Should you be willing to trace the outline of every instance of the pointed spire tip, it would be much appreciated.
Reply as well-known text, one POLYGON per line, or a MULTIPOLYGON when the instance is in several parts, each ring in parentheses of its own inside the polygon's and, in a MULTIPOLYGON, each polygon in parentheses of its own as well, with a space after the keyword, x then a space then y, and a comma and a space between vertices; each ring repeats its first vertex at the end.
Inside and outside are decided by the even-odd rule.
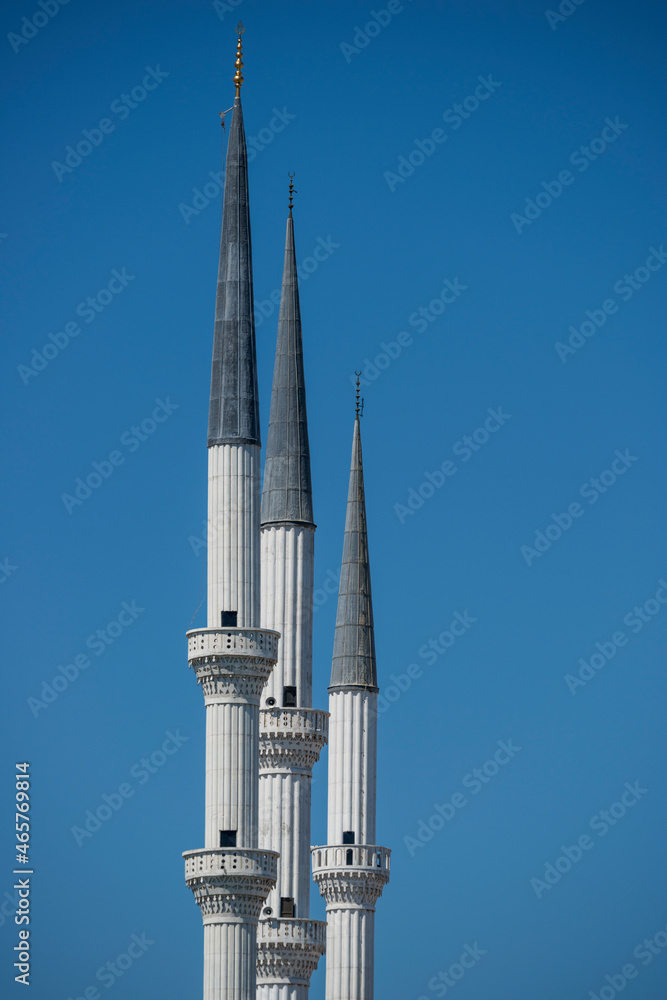
POLYGON ((291 202, 294 191, 290 173, 290 213, 286 222, 285 251, 270 412, 261 507, 261 526, 279 523, 301 524, 313 526, 312 489, 307 420, 302 331, 299 302, 298 281, 291 202))
POLYGON ((221 240, 215 311, 208 434, 207 442, 209 447, 225 444, 244 444, 260 446, 260 438, 255 329, 253 310, 252 259, 248 179, 247 151, 241 103, 237 97, 230 118, 224 184, 221 240))
POLYGON ((332 663, 330 690, 350 686, 377 690, 377 674, 374 635, 370 569, 359 415, 354 426, 341 572, 332 663))

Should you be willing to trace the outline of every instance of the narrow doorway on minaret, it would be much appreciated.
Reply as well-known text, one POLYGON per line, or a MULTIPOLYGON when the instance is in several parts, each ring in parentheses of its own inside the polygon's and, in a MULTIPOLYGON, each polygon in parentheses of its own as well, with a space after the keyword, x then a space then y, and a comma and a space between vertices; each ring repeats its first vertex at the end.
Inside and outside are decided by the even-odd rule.
POLYGON ((296 694, 297 690, 295 686, 284 686, 283 691, 283 707, 296 707, 297 702, 296 699, 296 694))
POLYGON ((238 611, 221 611, 221 628, 230 627, 236 628, 237 626, 238 611))
POLYGON ((295 918, 295 906, 293 897, 281 897, 280 904, 280 918, 295 918))
POLYGON ((355 844, 355 831, 343 831, 343 844, 346 845, 351 844, 355 844))
POLYGON ((229 847, 236 847, 237 831, 235 830, 220 830, 220 848, 229 847))

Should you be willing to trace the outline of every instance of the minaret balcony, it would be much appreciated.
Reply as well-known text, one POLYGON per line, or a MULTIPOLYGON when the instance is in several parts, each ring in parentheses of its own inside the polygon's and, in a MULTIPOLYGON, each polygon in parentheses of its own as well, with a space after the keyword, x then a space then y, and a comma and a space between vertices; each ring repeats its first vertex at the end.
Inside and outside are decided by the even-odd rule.
POLYGON ((266 985, 275 984, 308 985, 320 958, 325 953, 326 939, 326 922, 308 919, 288 918, 269 918, 259 920, 257 935, 258 950, 257 971, 257 983, 266 985))
POLYGON ((260 772, 279 772, 294 771, 307 772, 311 770, 328 738, 329 712, 311 708, 295 708, 273 707, 260 710, 260 772))
POLYGON ((263 629, 249 629, 237 627, 227 627, 223 628, 206 628, 190 630, 186 633, 188 640, 188 658, 191 664, 202 657, 218 656, 223 655, 235 659, 256 658, 265 658, 273 664, 277 661, 279 633, 273 630, 263 629))
POLYGON ((310 848, 313 858, 313 878, 328 906, 373 908, 390 876, 390 850, 376 845, 330 845, 310 848))
POLYGON ((366 870, 370 868, 387 873, 388 880, 390 868, 390 849, 374 845, 330 845, 321 847, 317 846, 311 848, 313 859, 313 874, 317 871, 337 868, 348 869, 352 868, 366 870))
POLYGON ((186 882, 203 874, 209 875, 238 873, 262 875, 275 880, 277 876, 277 860, 279 856, 277 852, 254 848, 227 847, 229 848, 199 849, 184 852, 186 882))
POLYGON ((260 710, 260 739, 279 739, 283 737, 290 739, 304 739, 321 741, 323 746, 327 742, 328 730, 329 712, 312 708, 296 708, 271 707, 260 710))
POLYGON ((278 658, 278 641, 281 634, 273 630, 225 627, 196 629, 187 632, 189 664, 193 669, 208 701, 244 701, 258 705, 262 690, 278 658))
POLYGON ((263 903, 276 884, 278 853, 259 849, 229 848, 191 850, 184 853, 186 885, 191 889, 203 915, 204 924, 232 918, 245 918, 254 921, 258 919, 263 903))

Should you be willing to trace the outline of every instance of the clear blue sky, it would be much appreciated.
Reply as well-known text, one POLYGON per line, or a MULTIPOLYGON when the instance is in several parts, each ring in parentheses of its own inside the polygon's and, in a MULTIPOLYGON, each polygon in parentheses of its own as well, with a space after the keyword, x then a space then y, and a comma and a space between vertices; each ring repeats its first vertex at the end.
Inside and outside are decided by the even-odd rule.
MULTIPOLYGON (((336 600, 325 592, 340 563, 353 417, 352 372, 365 368, 363 435, 380 685, 391 698, 379 721, 378 840, 393 849, 393 876, 376 911, 376 995, 411 999, 440 996, 466 945, 485 951, 455 984, 458 1000, 607 999, 624 977, 627 1000, 658 1000, 666 994, 667 956, 642 947, 667 927, 665 849, 665 641, 667 633, 665 478, 665 10, 650 0, 564 3, 561 19, 545 16, 545 0, 390 4, 276 2, 69 2, 50 18, 34 0, 3 8, 5 198, 0 224, 5 318, 2 600, 6 612, 0 898, 12 888, 13 763, 27 758, 34 774, 33 999, 68 1000, 92 985, 126 998, 198 996, 202 969, 201 917, 183 882, 181 852, 203 842, 204 703, 186 664, 185 630, 203 622, 201 532, 206 510, 206 420, 220 216, 221 112, 231 105, 236 21, 245 20, 244 116, 256 149, 250 167, 261 416, 266 433, 285 227, 287 171, 296 171, 295 221, 304 331, 317 532, 314 704, 326 708, 336 600), (121 979, 96 979, 96 971, 125 952, 134 933, 148 942, 121 979), (30 702, 79 655, 80 675, 43 709, 30 702), (121 806, 79 846, 73 832, 107 797, 121 806), (62 499, 96 468, 102 483, 79 503, 62 499), (163 754, 167 731, 188 739, 163 754), (152 775, 139 762, 157 752, 152 775)), ((322 760, 313 788, 313 844, 326 842, 326 760, 322 760)), ((18 998, 9 957, 19 929, 3 918, 0 994, 18 998)), ((322 970, 312 980, 313 999, 324 996, 322 970)))

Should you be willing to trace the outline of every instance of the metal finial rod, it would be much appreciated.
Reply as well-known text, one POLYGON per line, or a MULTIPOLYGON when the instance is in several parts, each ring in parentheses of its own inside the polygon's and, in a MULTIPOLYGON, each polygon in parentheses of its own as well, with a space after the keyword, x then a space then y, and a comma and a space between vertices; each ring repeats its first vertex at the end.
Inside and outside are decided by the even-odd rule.
POLYGON ((223 112, 219 112, 219 116, 221 120, 221 125, 224 130, 225 127, 225 119, 228 113, 229 114, 233 109, 234 108, 230 108, 223 112))
POLYGON ((242 55, 242 39, 241 37, 245 29, 241 21, 239 21, 236 27, 236 30, 238 34, 237 49, 235 65, 236 71, 233 80, 236 90, 236 97, 240 97, 240 90, 244 79, 241 71, 243 66, 242 55))
POLYGON ((360 383, 361 371, 355 371, 356 379, 356 413, 357 419, 360 415, 360 383))
POLYGON ((298 192, 294 189, 293 182, 294 172, 288 173, 289 178, 290 176, 289 193, 289 210, 291 215, 293 205, 293 195, 298 192))

